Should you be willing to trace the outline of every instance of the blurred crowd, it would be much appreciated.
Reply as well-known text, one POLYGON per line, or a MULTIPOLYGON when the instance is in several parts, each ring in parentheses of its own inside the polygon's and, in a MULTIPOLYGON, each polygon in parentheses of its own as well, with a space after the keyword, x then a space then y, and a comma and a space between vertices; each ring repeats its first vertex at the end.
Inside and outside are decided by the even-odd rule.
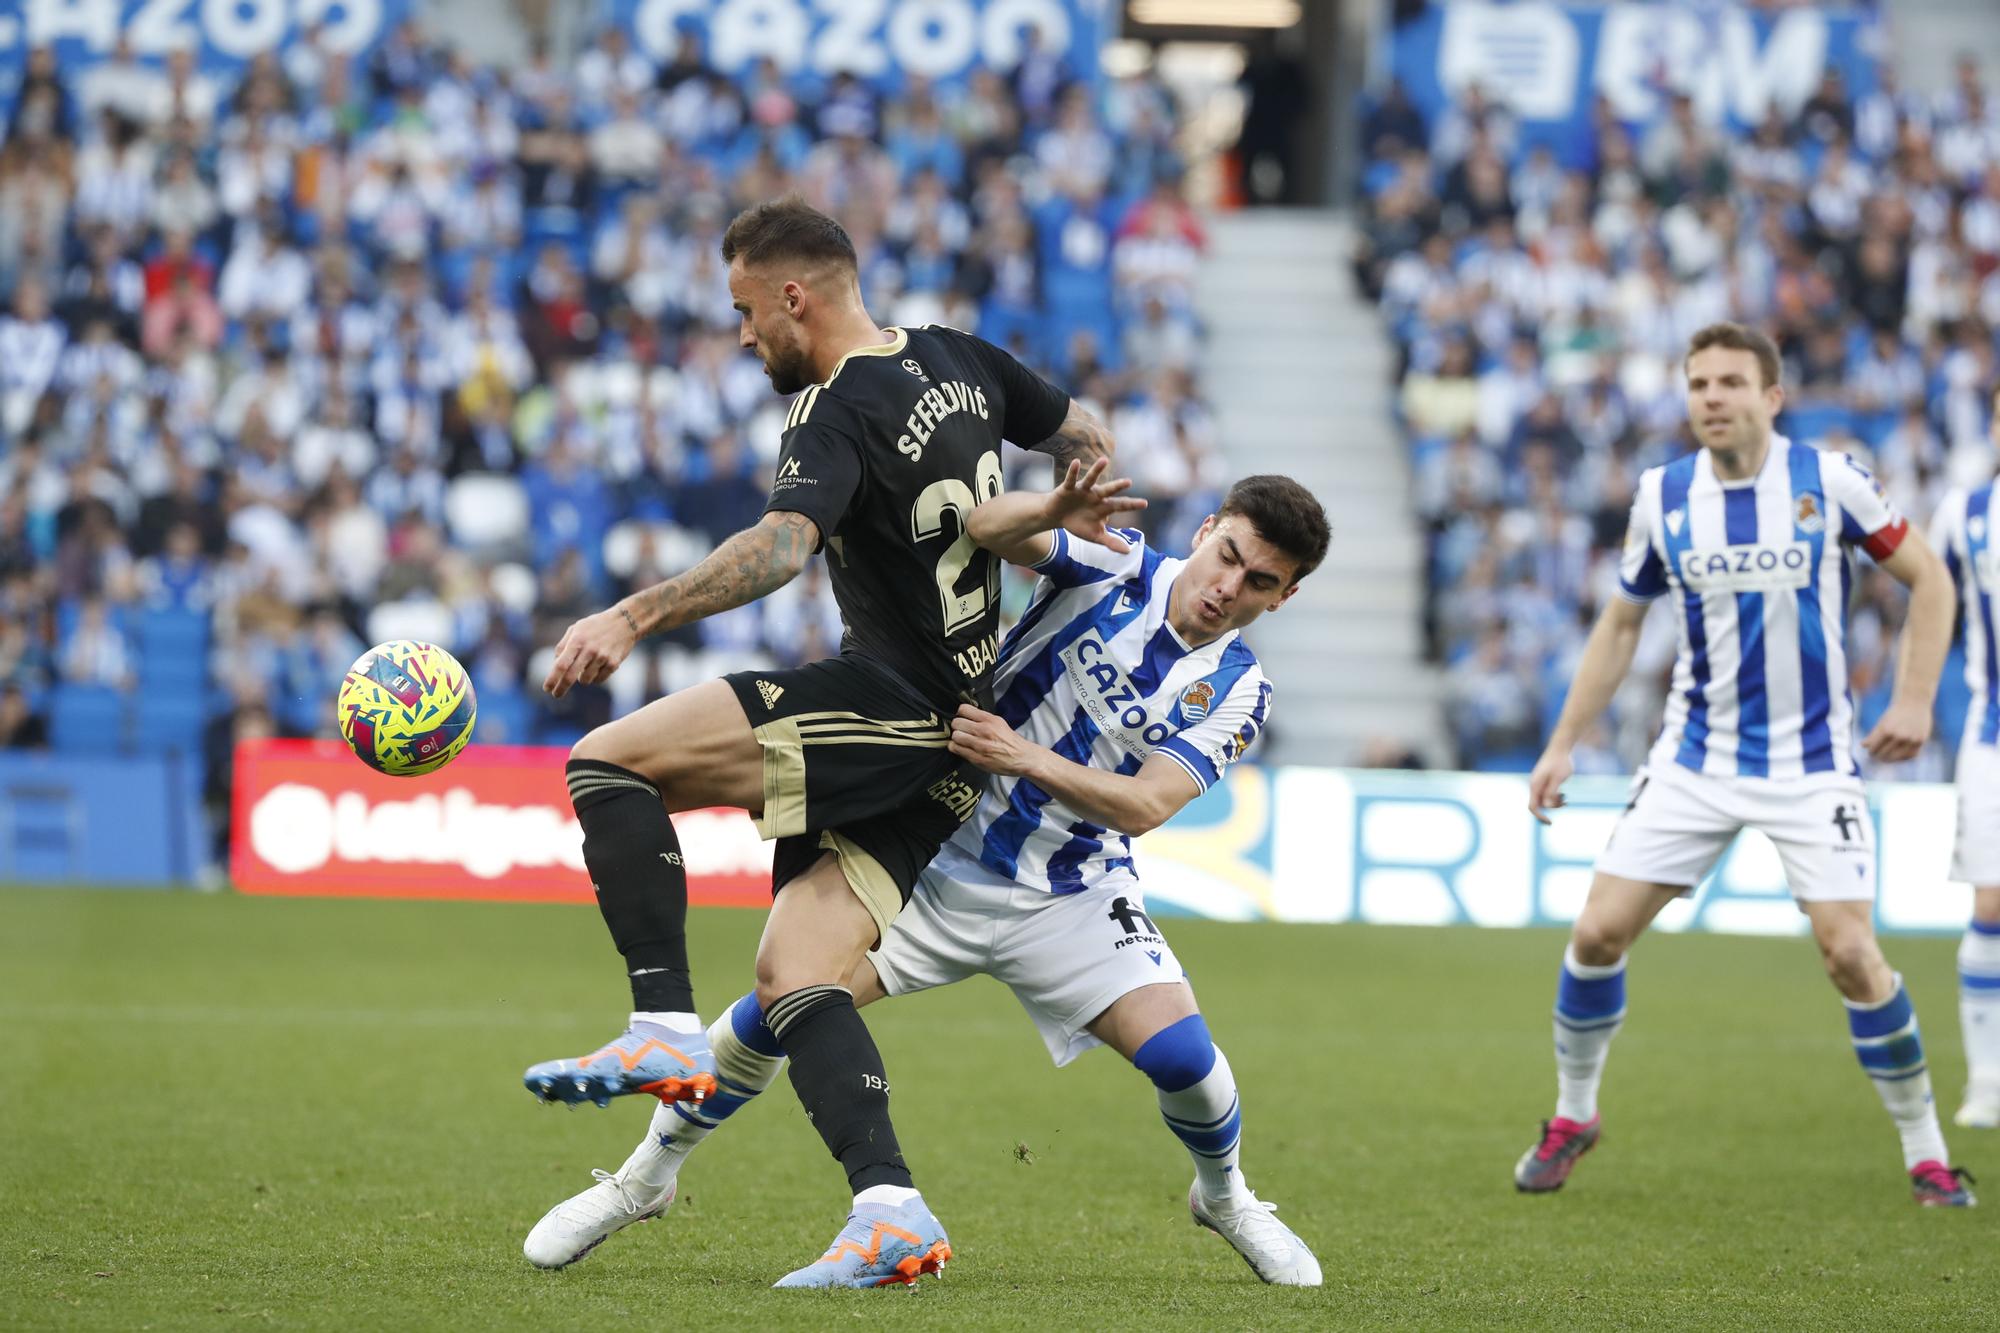
MULTIPOLYGON (((2000 107, 1969 58, 1935 96, 1902 90, 1885 64, 1866 90, 1849 89, 1836 69, 1790 114, 1775 109, 1747 132, 1705 122, 1687 96, 1668 96, 1662 116, 1644 127, 1621 123, 1600 100, 1590 133, 1569 158, 1527 138, 1509 111, 1473 86, 1431 122, 1393 85, 1366 111, 1364 238, 1355 266, 1400 347, 1397 411, 1409 444, 1417 509, 1429 535, 1428 642, 1449 673, 1452 727, 1463 766, 1514 769, 1530 765, 1556 715, 1590 622, 1615 585, 1615 562, 1638 473, 1687 449, 1680 357, 1693 330, 1724 318, 1767 329, 1783 350, 1788 401, 1780 433, 1855 456, 1875 470, 1902 511, 1922 525, 1949 486, 1978 484, 1995 471, 1989 433, 2000 313, 2000 107)), ((1577 751, 1579 771, 1630 772, 1656 731, 1675 644, 1671 616, 1649 616, 1637 664, 1611 715, 1577 751)), ((1864 561, 1850 624, 1852 683, 1864 730, 1887 703, 1903 606, 1900 585, 1864 561)), ((1939 740, 1902 775, 1941 776, 1965 706, 1957 654, 1945 670, 1939 740)))
MULTIPOLYGON (((556 637, 575 618, 689 565, 761 511, 785 413, 754 359, 740 350, 718 240, 735 209, 794 190, 841 218, 856 242, 869 309, 884 323, 948 322, 1008 346, 1110 420, 1160 538, 1178 540, 1218 485, 1212 422, 1197 393, 1192 280, 1204 233, 1183 195, 1174 99, 1152 76, 1080 84, 1032 37, 1016 67, 945 88, 911 77, 890 95, 846 75, 789 77, 768 63, 725 78, 689 33, 663 65, 608 28, 566 65, 541 48, 518 69, 481 69, 403 25, 358 63, 326 50, 316 32, 226 78, 183 53, 141 62, 124 43, 101 65, 61 72, 46 49, 31 53, 0 151, 0 683, 0 744, 48 740, 48 702, 68 686, 130 690, 139 676, 132 622, 146 609, 181 608, 206 615, 210 760, 240 734, 331 734, 333 688, 367 642, 414 636, 449 646, 474 673, 482 739, 562 742, 658 693, 727 669, 802 661, 836 649, 839 618, 818 566, 775 597, 647 645, 610 683, 551 702, 537 688, 556 637)), ((1015 455, 1016 479, 1045 485, 1046 461, 1015 455)))

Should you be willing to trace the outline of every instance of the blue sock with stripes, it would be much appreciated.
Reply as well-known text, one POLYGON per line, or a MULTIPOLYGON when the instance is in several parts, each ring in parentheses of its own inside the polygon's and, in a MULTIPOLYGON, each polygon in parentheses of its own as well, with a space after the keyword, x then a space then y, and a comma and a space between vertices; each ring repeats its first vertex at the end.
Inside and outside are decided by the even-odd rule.
POLYGON ((1239 1169, 1241 1115, 1235 1084, 1226 1058, 1213 1043, 1204 1019, 1195 1013, 1154 1034, 1134 1053, 1133 1064, 1155 1084, 1165 1123, 1187 1149, 1196 1167, 1199 1187, 1205 1198, 1219 1203, 1249 1193, 1239 1169))
POLYGON ((666 1188, 692 1149, 776 1079, 786 1059, 765 1020, 753 990, 738 999, 706 1030, 718 1084, 717 1093, 700 1103, 662 1103, 655 1109, 646 1140, 635 1150, 620 1175, 655 1191, 666 1188))
POLYGON ((2000 921, 1991 922, 1972 920, 1957 952, 1961 987, 1961 1014, 1967 1064, 1969 1092, 1982 1096, 2000 1096, 2000 921))
POLYGON ((1901 1137, 1906 1169, 1925 1161, 1949 1162, 1938 1121, 1916 1014, 1899 973, 1891 997, 1868 1005, 1844 999, 1855 1051, 1863 1069, 1872 1080, 1901 1137))
POLYGON ((1626 959, 1607 965, 1580 964, 1572 949, 1565 949, 1553 1019, 1558 1082, 1556 1117, 1586 1124, 1598 1114, 1597 1099, 1610 1044, 1621 1026, 1626 1012, 1625 983, 1626 959))

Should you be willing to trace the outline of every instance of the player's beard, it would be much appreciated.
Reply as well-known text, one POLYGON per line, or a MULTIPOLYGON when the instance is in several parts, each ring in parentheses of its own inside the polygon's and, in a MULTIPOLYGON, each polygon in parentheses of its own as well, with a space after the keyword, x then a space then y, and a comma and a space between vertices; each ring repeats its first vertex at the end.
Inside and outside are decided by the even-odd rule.
POLYGON ((788 396, 797 393, 812 383, 810 364, 802 349, 795 343, 781 348, 775 344, 769 344, 769 353, 765 359, 765 369, 777 394, 788 396))

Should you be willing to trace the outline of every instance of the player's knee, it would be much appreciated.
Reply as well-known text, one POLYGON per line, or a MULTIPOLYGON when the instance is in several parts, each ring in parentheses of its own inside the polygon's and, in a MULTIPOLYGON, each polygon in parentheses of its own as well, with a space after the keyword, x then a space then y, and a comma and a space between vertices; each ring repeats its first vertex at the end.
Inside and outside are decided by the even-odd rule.
POLYGON ((1631 933, 1619 924, 1587 913, 1574 924, 1571 940, 1571 950, 1578 962, 1591 967, 1607 966, 1617 963, 1626 953, 1631 943, 1631 933))
POLYGON ((1842 991, 1850 996, 1866 988, 1871 979, 1889 969, 1872 934, 1863 930, 1842 933, 1822 942, 1822 954, 1829 976, 1842 991))
POLYGON ((1204 1019, 1197 1013, 1181 1019, 1158 1032, 1141 1044, 1133 1056, 1133 1064, 1163 1091, 1176 1092, 1192 1086, 1208 1076, 1216 1062, 1216 1050, 1204 1019))
POLYGON ((608 724, 593 729, 572 745, 569 759, 602 763, 618 764, 622 752, 618 746, 612 726, 608 724))

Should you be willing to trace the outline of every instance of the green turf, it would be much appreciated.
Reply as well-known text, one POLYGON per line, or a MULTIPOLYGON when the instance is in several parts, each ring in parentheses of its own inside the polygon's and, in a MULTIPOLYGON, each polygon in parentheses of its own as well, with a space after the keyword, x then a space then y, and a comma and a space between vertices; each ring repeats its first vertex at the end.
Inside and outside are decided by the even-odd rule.
MULTIPOLYGON (((591 1326, 1132 1328, 1425 1327, 2000 1327, 1999 1211, 1922 1211, 1907 1200, 1892 1132, 1849 1050, 1839 1008, 1804 941, 1659 937, 1641 947, 1632 974, 1632 1018, 1612 1057, 1605 1142, 1559 1197, 1518 1198, 1507 1174, 1551 1099, 1548 1010, 1560 937, 1551 933, 1171 924, 1244 1092, 1248 1176, 1317 1249, 1329 1284, 1316 1293, 1263 1289, 1221 1241, 1189 1225, 1186 1158, 1159 1124, 1146 1082, 1105 1052, 1057 1073, 1011 998, 987 980, 873 1009, 907 1156, 960 1253, 944 1282, 874 1293, 774 1294, 765 1285, 824 1246, 845 1209, 842 1182, 783 1084, 700 1150, 670 1216, 615 1238, 579 1268, 548 1275, 521 1260, 520 1239, 544 1209, 620 1159, 642 1130, 647 1108, 540 1110, 516 1082, 526 1063, 587 1048, 623 1015, 618 974, 595 913, 577 908, 289 901, 104 892, 0 892, 0 1327, 587 1327, 591 1326)), ((1943 1102, 1954 1106, 1961 1074, 1950 941, 1893 943, 1925 1019, 1943 1102)), ((759 915, 696 912, 692 929, 703 1003, 712 1013, 745 979, 759 915)), ((2000 1183, 2000 1136, 1958 1133, 1959 1156, 2000 1183)))

